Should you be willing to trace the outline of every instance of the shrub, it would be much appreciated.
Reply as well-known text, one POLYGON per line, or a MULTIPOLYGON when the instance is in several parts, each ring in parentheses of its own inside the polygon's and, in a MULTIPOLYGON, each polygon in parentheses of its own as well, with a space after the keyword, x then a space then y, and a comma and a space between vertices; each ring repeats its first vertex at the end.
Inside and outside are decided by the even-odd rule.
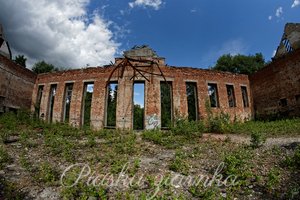
POLYGON ((171 129, 172 133, 173 133, 176 135, 183 135, 188 137, 195 136, 201 136, 205 129, 204 123, 201 121, 189 121, 186 119, 177 119, 174 126, 171 129))
POLYGON ((253 148, 257 148, 261 146, 265 143, 266 139, 266 138, 265 134, 254 130, 251 134, 251 139, 250 141, 251 145, 253 148))
POLYGON ((55 168, 51 166, 48 162, 45 162, 44 164, 43 162, 39 168, 37 175, 36 173, 36 178, 40 181, 44 182, 45 183, 52 184, 59 179, 59 174, 55 169, 55 168))
POLYGON ((251 166, 250 159, 252 156, 250 151, 244 147, 243 147, 229 153, 228 152, 226 156, 225 154, 224 162, 225 166, 224 165, 223 173, 227 176, 233 175, 238 177, 237 178, 238 184, 236 185, 241 185, 246 186, 247 184, 250 180, 249 179, 254 176, 253 175, 251 171, 251 166))
POLYGON ((2 170, 6 165, 7 164, 11 163, 12 162, 12 158, 10 156, 7 152, 6 149, 0 146, 0 170, 2 170))
POLYGON ((226 113, 222 112, 219 114, 214 116, 213 114, 209 115, 207 121, 208 130, 209 132, 218 133, 227 133, 231 131, 231 128, 230 115, 226 113))

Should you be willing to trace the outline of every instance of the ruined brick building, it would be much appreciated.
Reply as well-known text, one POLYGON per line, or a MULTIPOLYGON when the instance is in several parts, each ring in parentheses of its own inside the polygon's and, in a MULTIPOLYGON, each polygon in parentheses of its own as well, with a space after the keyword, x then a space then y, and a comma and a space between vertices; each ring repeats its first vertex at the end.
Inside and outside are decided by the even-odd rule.
POLYGON ((133 94, 135 84, 143 84, 144 90, 143 128, 148 129, 159 127, 164 128, 177 117, 188 117, 194 120, 200 120, 207 117, 207 107, 211 107, 211 111, 215 113, 223 112, 242 120, 251 119, 257 114, 264 116, 280 113, 290 116, 300 116, 299 108, 300 102, 300 50, 299 46, 300 36, 299 24, 287 24, 275 58, 270 64, 251 76, 196 68, 169 66, 165 64, 165 59, 159 56, 150 48, 146 46, 136 47, 124 53, 124 57, 115 59, 115 63, 109 66, 85 68, 36 75, 29 70, 17 65, 8 58, 0 54, 0 112, 11 109, 29 108, 37 113, 40 118, 50 122, 65 122, 77 127, 89 125, 95 129, 107 128, 133 128, 134 114, 133 94))

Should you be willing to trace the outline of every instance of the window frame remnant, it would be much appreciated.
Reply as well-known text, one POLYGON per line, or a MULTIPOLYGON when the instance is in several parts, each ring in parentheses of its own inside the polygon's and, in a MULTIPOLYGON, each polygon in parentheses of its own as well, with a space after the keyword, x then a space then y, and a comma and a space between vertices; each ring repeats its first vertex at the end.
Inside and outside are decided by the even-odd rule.
POLYGON ((241 86, 241 90, 243 103, 244 108, 248 108, 249 106, 249 100, 248 95, 247 86, 241 86))
POLYGON ((51 124, 53 120, 54 107, 55 99, 55 98, 57 90, 57 84, 51 84, 50 86, 48 106, 48 120, 51 124))
POLYGON ((226 88, 228 100, 228 106, 231 108, 236 107, 236 100, 235 96, 234 85, 226 84, 226 88))
POLYGON ((112 81, 108 83, 106 89, 106 98, 105 121, 105 127, 108 128, 115 128, 116 126, 117 116, 116 115, 117 110, 118 92, 118 82, 116 81, 112 81), (111 108, 110 107, 111 105, 115 107, 113 108, 112 112, 110 112, 111 108), (110 85, 114 85, 115 89, 111 88, 111 91, 109 88, 112 86, 110 85), (111 102, 115 104, 115 105, 109 103, 110 99, 112 97, 111 102), (110 123, 109 119, 112 117, 112 123, 110 123), (111 96, 110 92, 113 92, 113 96, 111 96), (110 116, 111 114, 112 116, 110 116))
POLYGON ((300 94, 296 95, 295 94, 295 98, 296 104, 300 104, 300 94))
POLYGON ((136 130, 144 130, 145 128, 145 82, 143 81, 136 81, 134 82, 133 83, 133 109, 132 107, 133 111, 132 113, 133 115, 133 129, 136 130), (140 105, 139 104, 135 104, 135 94, 134 96, 135 90, 135 85, 143 85, 143 95, 142 93, 143 97, 143 107, 138 108, 141 109, 142 110, 142 114, 141 119, 142 117, 142 123, 140 128, 139 123, 141 122, 136 121, 135 118, 137 117, 135 117, 138 113, 137 111, 138 107, 136 110, 135 107, 136 105, 140 105))
POLYGON ((66 83, 65 86, 64 98, 63 109, 63 120, 61 121, 65 122, 69 122, 70 120, 70 113, 72 98, 73 89, 74 83, 66 83))
POLYGON ((283 107, 287 107, 288 106, 288 102, 287 98, 281 98, 280 101, 280 106, 283 107))
POLYGON ((218 87, 217 83, 209 83, 207 84, 208 86, 208 92, 210 103, 210 107, 213 108, 218 108, 220 107, 219 102, 218 87))
POLYGON ((198 100, 197 83, 195 82, 186 82, 186 94, 187 98, 188 114, 188 120, 191 121, 197 121, 199 119, 198 112, 199 111, 198 106, 198 100))
POLYGON ((91 113, 92 101, 94 90, 94 82, 84 82, 84 87, 82 101, 81 118, 81 122, 83 127, 88 127, 90 126, 91 118, 91 113), (89 92, 88 90, 89 85, 92 85, 92 92, 89 92), (89 94, 91 94, 89 98, 87 98, 88 93, 89 94), (85 110, 89 109, 88 110, 88 111, 85 110))
POLYGON ((160 91, 161 117, 161 127, 162 129, 166 129, 170 127, 172 125, 173 121, 173 91, 172 82, 168 81, 169 82, 161 81, 160 84, 160 91), (168 101, 170 102, 169 105, 166 105, 164 101, 168 101), (169 89, 169 93, 168 91, 169 89))
POLYGON ((43 94, 44 89, 44 85, 39 85, 38 88, 36 99, 35 107, 35 111, 36 117, 38 117, 39 119, 40 115, 40 110, 41 102, 43 94))

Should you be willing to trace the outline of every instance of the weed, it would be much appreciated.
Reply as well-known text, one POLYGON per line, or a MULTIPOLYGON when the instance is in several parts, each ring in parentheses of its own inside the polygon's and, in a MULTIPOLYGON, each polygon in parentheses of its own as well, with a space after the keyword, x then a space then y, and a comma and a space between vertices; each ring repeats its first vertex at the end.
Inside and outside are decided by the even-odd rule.
POLYGON ((1 146, 0 147, 0 170, 1 170, 8 164, 12 162, 12 158, 10 156, 7 152, 5 148, 1 146))
POLYGON ((16 185, 8 181, 1 177, 0 178, 0 187, 1 191, 0 196, 1 199, 8 199, 21 200, 25 199, 26 196, 25 195, 21 190, 16 187, 16 185))
POLYGON ((288 156, 284 161, 284 165, 285 164, 289 167, 293 169, 297 169, 300 170, 300 146, 298 146, 295 151, 293 155, 292 156, 288 156))
POLYGON ((266 183, 267 188, 269 191, 273 191, 278 185, 280 181, 280 173, 278 169, 274 168, 272 168, 267 175, 267 185, 266 183))
POLYGON ((177 119, 174 126, 172 128, 171 126, 171 131, 176 135, 182 135, 190 138, 196 136, 201 136, 205 129, 204 123, 201 121, 188 121, 188 119, 179 119, 181 118, 177 119))
POLYGON ((246 186, 249 182, 252 177, 253 179, 253 175, 250 169, 251 165, 250 164, 250 159, 252 155, 250 151, 244 147, 243 147, 236 150, 225 155, 224 161, 225 167, 224 165, 223 173, 227 176, 233 175, 237 177, 237 185, 246 186))
POLYGON ((30 172, 33 172, 34 170, 33 165, 32 167, 32 163, 29 162, 28 158, 24 152, 20 155, 20 161, 21 167, 22 167, 26 170, 30 172))
POLYGON ((169 167, 169 169, 175 172, 178 172, 183 174, 186 175, 188 174, 189 166, 186 160, 185 161, 186 156, 183 152, 179 151, 178 150, 175 154, 175 158, 171 161, 171 163, 169 167))
POLYGON ((59 176, 59 173, 55 170, 56 169, 47 162, 45 162, 41 164, 38 170, 38 172, 35 178, 39 181, 49 184, 53 184, 54 182, 58 180, 59 176))
POLYGON ((203 184, 197 184, 199 185, 194 185, 189 188, 188 191, 193 195, 191 196, 196 197, 202 199, 208 200, 212 200, 220 198, 218 188, 215 186, 211 186, 207 188, 202 185, 203 184))
POLYGON ((260 147, 261 146, 265 143, 266 139, 266 138, 265 134, 260 132, 254 131, 251 133, 251 137, 250 144, 251 142, 251 147, 256 148, 260 147))

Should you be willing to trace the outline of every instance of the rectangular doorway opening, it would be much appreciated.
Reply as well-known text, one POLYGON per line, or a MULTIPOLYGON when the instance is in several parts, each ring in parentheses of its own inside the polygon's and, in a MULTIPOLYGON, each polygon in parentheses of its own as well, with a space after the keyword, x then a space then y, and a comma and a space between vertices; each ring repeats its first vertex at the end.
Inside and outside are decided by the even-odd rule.
POLYGON ((197 91, 197 87, 196 83, 192 82, 187 82, 186 85, 187 105, 188 103, 188 120, 190 121, 194 121, 198 120, 198 104, 197 91))
POLYGON ((50 90, 49 101, 48 110, 49 108, 48 113, 48 120, 51 124, 52 123, 53 117, 54 108, 54 104, 56 92, 57 84, 53 84, 52 86, 51 84, 50 90))
POLYGON ((133 129, 136 130, 143 130, 144 128, 144 100, 145 86, 144 82, 135 82, 133 86, 133 129))
POLYGON ((162 81, 160 84, 161 94, 161 128, 163 129, 170 128, 172 124, 173 112, 173 108, 172 103, 173 105, 172 96, 172 83, 170 82, 166 82, 162 81))
POLYGON ((107 87, 107 91, 106 100, 107 98, 106 105, 106 127, 109 128, 115 128, 116 126, 116 115, 118 90, 118 83, 116 82, 110 82, 107 87))
POLYGON ((64 102, 63 109, 63 122, 69 123, 70 113, 70 109, 72 93, 73 87, 73 83, 67 83, 65 86, 64 102))
POLYGON ((92 98, 94 90, 94 84, 93 82, 89 82, 84 84, 83 102, 82 109, 82 123, 83 127, 88 127, 90 126, 91 116, 91 112, 92 98))

